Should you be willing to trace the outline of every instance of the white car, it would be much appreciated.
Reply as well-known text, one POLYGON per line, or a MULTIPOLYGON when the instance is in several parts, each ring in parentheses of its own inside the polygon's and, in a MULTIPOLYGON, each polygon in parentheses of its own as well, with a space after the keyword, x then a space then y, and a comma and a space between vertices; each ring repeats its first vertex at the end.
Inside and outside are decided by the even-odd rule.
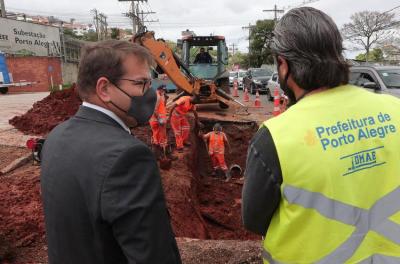
POLYGON ((269 81, 268 79, 267 90, 267 95, 269 100, 272 101, 274 100, 274 94, 276 87, 277 89, 278 87, 280 96, 284 95, 284 93, 282 89, 281 90, 279 80, 278 73, 276 72, 274 72, 271 77, 269 81))
POLYGON ((232 86, 233 86, 233 83, 235 79, 238 79, 238 72, 236 71, 233 71, 229 72, 229 85, 232 86))
POLYGON ((246 74, 246 71, 244 70, 239 70, 238 73, 238 77, 239 89, 242 89, 243 91, 243 78, 246 74))

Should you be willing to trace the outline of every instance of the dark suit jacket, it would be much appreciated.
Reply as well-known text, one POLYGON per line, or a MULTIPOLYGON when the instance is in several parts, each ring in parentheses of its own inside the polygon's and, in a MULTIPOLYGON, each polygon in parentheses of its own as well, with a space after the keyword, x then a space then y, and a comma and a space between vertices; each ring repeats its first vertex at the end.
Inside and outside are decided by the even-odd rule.
POLYGON ((77 114, 72 118, 56 127, 49 135, 43 147, 41 170, 41 185, 44 208, 49 259, 50 263, 92 264, 111 263, 181 263, 173 232, 170 224, 157 164, 152 153, 146 145, 123 129, 118 123, 103 113, 87 107, 81 106, 77 114))

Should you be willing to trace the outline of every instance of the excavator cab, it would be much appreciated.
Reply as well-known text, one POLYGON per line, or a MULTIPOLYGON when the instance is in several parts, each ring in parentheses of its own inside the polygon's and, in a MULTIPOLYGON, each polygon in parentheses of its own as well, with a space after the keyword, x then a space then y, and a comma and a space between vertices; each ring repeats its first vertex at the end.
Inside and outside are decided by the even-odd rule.
POLYGON ((228 51, 225 40, 225 37, 221 36, 201 36, 187 35, 177 42, 182 49, 182 57, 181 59, 184 65, 198 78, 206 80, 212 80, 216 82, 218 87, 222 88, 225 92, 229 93, 229 73, 226 69, 228 62, 228 51), (199 55, 201 58, 200 50, 204 48, 204 52, 209 54, 210 60, 198 60, 199 55))

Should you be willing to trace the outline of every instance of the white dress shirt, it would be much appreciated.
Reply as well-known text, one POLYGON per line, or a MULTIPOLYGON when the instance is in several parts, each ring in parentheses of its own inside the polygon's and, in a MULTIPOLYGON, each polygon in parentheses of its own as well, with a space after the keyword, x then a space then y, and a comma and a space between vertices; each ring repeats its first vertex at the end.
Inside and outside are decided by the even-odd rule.
POLYGON ((109 110, 97 105, 89 103, 90 102, 83 102, 82 104, 83 106, 91 108, 101 112, 112 118, 114 120, 125 130, 130 134, 131 134, 131 132, 129 128, 116 114, 109 110))

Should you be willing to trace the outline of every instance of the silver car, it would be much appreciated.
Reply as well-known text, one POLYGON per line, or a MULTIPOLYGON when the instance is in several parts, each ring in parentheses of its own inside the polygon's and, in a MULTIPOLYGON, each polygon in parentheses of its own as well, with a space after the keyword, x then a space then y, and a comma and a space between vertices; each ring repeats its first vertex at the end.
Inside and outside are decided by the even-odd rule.
POLYGON ((238 72, 236 71, 232 71, 230 72, 229 73, 229 85, 232 86, 233 86, 233 83, 236 78, 237 81, 238 77, 238 72))
POLYGON ((400 67, 396 66, 354 66, 350 68, 350 78, 349 83, 358 86, 362 87, 376 93, 383 93, 392 95, 400 98, 400 67))
POLYGON ((279 90, 279 94, 281 97, 284 93, 282 89, 280 87, 278 73, 276 72, 274 72, 271 77, 269 81, 268 79, 267 90, 267 96, 270 101, 273 101, 274 99, 274 93, 276 88, 280 89, 279 90))

